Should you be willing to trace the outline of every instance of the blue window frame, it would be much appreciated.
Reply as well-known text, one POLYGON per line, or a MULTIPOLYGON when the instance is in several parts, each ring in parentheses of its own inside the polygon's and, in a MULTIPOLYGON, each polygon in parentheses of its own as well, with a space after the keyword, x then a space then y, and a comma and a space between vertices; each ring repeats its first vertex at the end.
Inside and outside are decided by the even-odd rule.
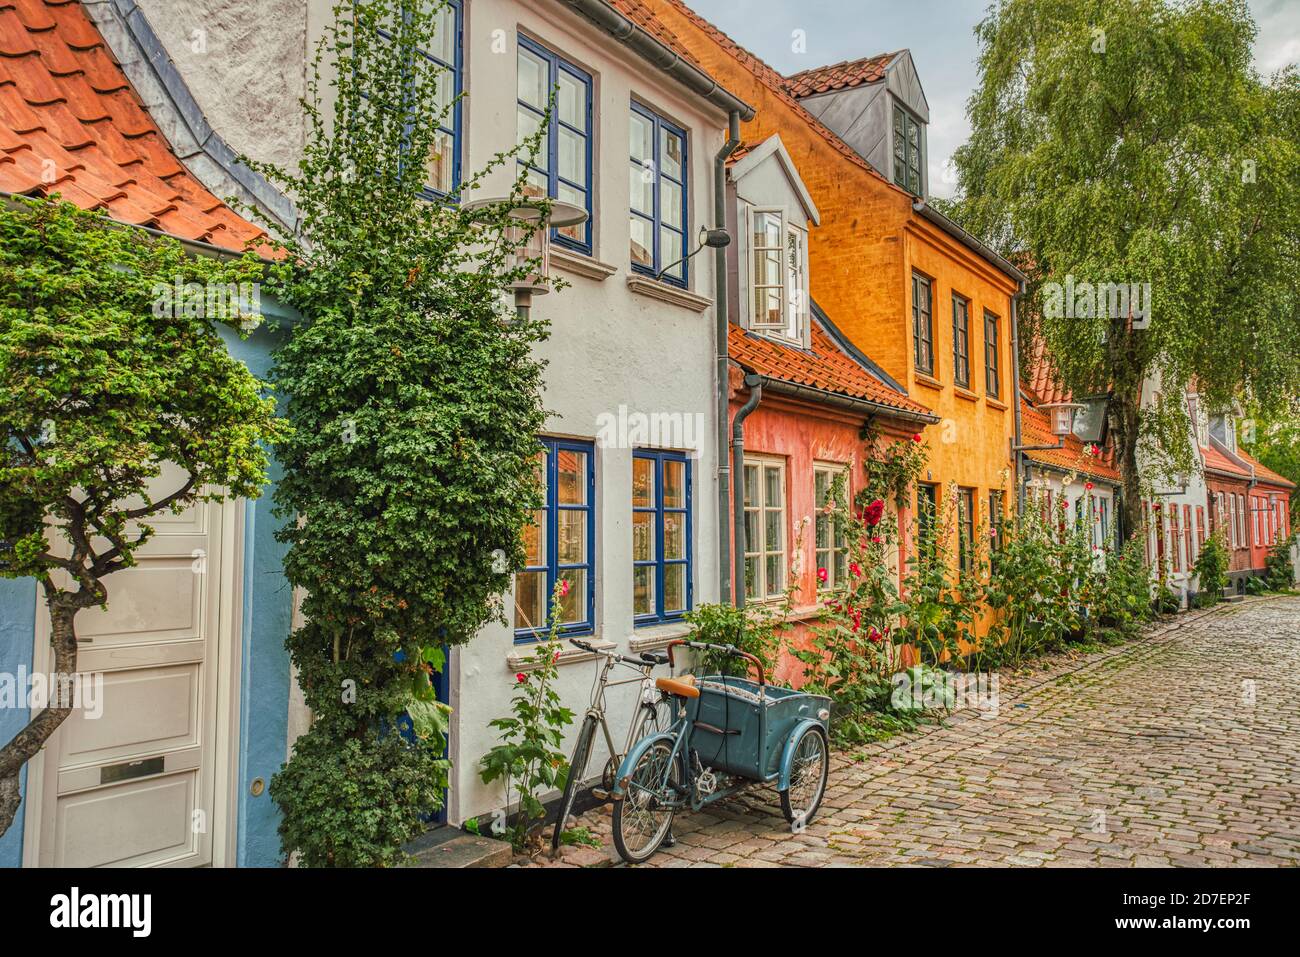
POLYGON ((591 235, 592 189, 592 79, 590 74, 521 34, 518 38, 517 115, 517 136, 520 144, 546 122, 546 113, 554 98, 554 111, 547 131, 543 150, 532 164, 519 160, 526 172, 526 192, 531 195, 546 196, 586 209, 588 220, 580 225, 553 229, 553 242, 590 255, 592 251, 591 235))
MULTIPOLYGON (((433 48, 418 51, 420 55, 443 70, 439 80, 434 108, 439 114, 450 104, 450 110, 438 131, 438 145, 426 164, 428 178, 420 196, 428 200, 441 200, 457 192, 461 181, 462 114, 461 94, 463 90, 463 0, 445 0, 436 12, 437 21, 433 48)), ((380 36, 387 40, 393 39, 390 31, 379 29, 380 36)))
POLYGON ((542 437, 538 461, 538 477, 545 490, 545 504, 525 531, 526 567, 515 576, 515 641, 522 642, 534 641, 550 628, 551 597, 558 581, 568 581, 570 591, 560 601, 561 633, 568 635, 591 633, 594 621, 594 445, 590 442, 542 437))
POLYGON ((687 139, 685 131, 638 103, 632 102, 630 118, 630 174, 631 196, 630 223, 630 255, 632 270, 654 276, 671 264, 662 281, 685 287, 688 282, 687 262, 679 262, 685 254, 685 238, 688 230, 687 139))
POLYGON ((684 453, 671 451, 637 450, 633 458, 633 570, 634 622, 638 625, 677 620, 692 608, 692 512, 691 463, 684 453))

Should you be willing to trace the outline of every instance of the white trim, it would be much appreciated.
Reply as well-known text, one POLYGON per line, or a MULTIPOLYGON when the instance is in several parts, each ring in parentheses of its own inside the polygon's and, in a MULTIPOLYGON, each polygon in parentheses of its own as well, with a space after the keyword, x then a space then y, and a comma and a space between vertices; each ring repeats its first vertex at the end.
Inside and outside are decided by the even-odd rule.
POLYGON ((799 197, 807 219, 820 226, 820 214, 779 134, 773 134, 735 163, 732 167, 731 174, 733 181, 738 182, 768 159, 775 156, 793 189, 799 197))

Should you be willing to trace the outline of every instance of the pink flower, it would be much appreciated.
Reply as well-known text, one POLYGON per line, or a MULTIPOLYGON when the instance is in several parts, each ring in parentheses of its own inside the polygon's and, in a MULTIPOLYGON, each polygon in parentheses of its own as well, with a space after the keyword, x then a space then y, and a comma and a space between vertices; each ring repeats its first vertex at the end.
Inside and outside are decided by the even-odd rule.
POLYGON ((882 539, 878 536, 873 536, 870 541, 874 544, 882 544, 882 539))
POLYGON ((849 570, 853 577, 861 577, 862 574, 860 566, 855 562, 849 562, 849 570))
POLYGON ((561 597, 568 596, 570 589, 570 585, 568 580, 561 580, 559 589, 561 597))
POLYGON ((878 525, 881 520, 883 514, 884 504, 881 499, 875 499, 867 508, 864 516, 866 524, 871 527, 878 525))
POLYGON ((557 662, 560 660, 561 654, 560 650, 556 650, 553 657, 553 662, 557 662))
POLYGON ((820 583, 827 583, 829 575, 826 568, 818 568, 817 573, 817 578, 820 583))
POLYGON ((526 675, 521 672, 516 674, 516 679, 517 683, 524 683, 526 680, 526 675))

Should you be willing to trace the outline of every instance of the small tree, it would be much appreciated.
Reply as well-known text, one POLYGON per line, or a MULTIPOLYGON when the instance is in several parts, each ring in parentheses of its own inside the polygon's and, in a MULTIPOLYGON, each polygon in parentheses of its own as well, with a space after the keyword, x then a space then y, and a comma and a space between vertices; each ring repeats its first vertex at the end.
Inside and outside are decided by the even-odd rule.
POLYGON ((1223 529, 1219 529, 1205 541, 1193 567, 1198 583, 1198 605, 1212 605, 1219 601, 1227 584, 1227 572, 1229 565, 1229 557, 1224 541, 1225 534, 1223 529))
MULTIPOLYGON (((179 242, 156 238, 62 203, 18 201, 15 207, 0 205, 0 576, 37 579, 50 616, 55 675, 68 680, 77 671, 76 616, 81 610, 108 603, 107 576, 134 564, 134 553, 151 538, 150 518, 225 497, 255 497, 266 480, 267 454, 263 445, 283 434, 264 385, 226 351, 216 327, 222 322, 249 327, 252 317, 237 312, 219 318, 203 314, 215 296, 180 303, 159 293, 195 282, 210 290, 257 280, 263 265, 254 255, 233 261, 187 255, 179 242), (185 478, 161 495, 151 490, 166 462, 180 466, 185 478)), ((19 773, 71 712, 70 686, 61 679, 49 704, 0 750, 0 834, 10 826, 20 805, 19 773)))

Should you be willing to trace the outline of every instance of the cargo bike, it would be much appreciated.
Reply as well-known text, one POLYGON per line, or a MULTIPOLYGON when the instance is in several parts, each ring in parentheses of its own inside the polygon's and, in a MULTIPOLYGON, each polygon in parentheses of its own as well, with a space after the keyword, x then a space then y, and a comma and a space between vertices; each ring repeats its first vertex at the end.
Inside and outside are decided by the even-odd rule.
POLYGON ((696 811, 756 783, 775 784, 786 819, 796 828, 810 824, 825 794, 829 768, 830 698, 768 685, 760 659, 730 645, 719 645, 678 639, 667 645, 670 667, 675 670, 674 649, 682 647, 700 651, 711 651, 747 661, 757 679, 720 675, 657 678, 656 687, 670 698, 672 710, 670 726, 642 738, 630 748, 616 772, 613 790, 613 838, 620 857, 633 864, 649 859, 670 834, 674 814, 688 808, 696 811))

